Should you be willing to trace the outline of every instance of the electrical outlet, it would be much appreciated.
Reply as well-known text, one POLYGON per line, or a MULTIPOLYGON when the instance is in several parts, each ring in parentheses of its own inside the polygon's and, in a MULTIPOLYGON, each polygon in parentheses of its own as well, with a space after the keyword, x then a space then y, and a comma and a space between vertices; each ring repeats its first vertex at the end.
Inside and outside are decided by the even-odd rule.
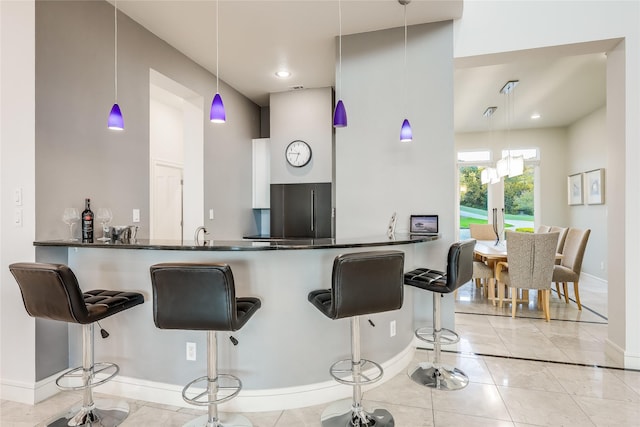
POLYGON ((133 209, 132 220, 135 224, 136 223, 140 222, 140 209, 133 209))
POLYGON ((16 227, 22 227, 22 209, 20 208, 16 208, 14 214, 14 223, 16 227))
POLYGON ((209 209, 209 218, 210 220, 214 220, 214 211, 213 209, 209 209))
POLYGON ((196 343, 191 342, 187 342, 186 345, 186 360, 189 361, 195 361, 196 359, 196 343))
POLYGON ((394 320, 393 319, 390 323, 390 337, 394 337, 396 334, 396 321, 394 320))

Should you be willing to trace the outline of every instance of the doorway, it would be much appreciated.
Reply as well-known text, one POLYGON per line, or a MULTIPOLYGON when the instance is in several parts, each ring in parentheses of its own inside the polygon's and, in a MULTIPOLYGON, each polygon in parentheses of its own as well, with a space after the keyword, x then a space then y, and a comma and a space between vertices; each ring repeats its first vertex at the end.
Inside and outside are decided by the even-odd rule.
POLYGON ((151 239, 191 239, 196 228, 204 224, 204 176, 203 147, 204 131, 203 98, 184 86, 154 70, 150 70, 150 109, 149 113, 150 133, 150 231, 149 235, 151 239))
POLYGON ((493 223, 493 210, 497 210, 497 217, 500 230, 510 230, 528 232, 534 231, 536 205, 540 205, 536 196, 536 176, 538 168, 538 149, 502 150, 503 157, 510 155, 522 156, 525 163, 523 173, 513 177, 505 176, 501 178, 495 177, 489 182, 483 182, 483 171, 492 166, 490 150, 482 151, 458 152, 459 210, 459 236, 461 240, 470 238, 469 223, 493 223))

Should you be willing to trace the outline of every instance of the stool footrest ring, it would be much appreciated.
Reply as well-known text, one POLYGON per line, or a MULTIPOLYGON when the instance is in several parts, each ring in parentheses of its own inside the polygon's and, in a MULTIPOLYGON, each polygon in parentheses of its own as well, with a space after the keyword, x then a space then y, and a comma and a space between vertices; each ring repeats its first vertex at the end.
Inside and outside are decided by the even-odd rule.
POLYGON ((383 369, 378 363, 365 359, 360 359, 360 370, 361 372, 358 378, 354 377, 353 363, 351 359, 344 359, 333 364, 330 368, 330 374, 339 383, 347 385, 354 385, 358 384, 363 385, 375 383, 382 378, 383 373, 383 369))
MULTIPOLYGON (((455 331, 445 328, 441 328, 440 339, 440 345, 448 345, 458 343, 460 339, 459 335, 455 331)), ((430 344, 435 344, 435 331, 431 328, 420 328, 415 331, 415 335, 417 338, 430 344)))
POLYGON ((183 388, 182 395, 183 399, 188 403, 198 406, 206 406, 227 401, 237 396, 242 388, 242 381, 237 377, 230 374, 218 374, 216 378, 210 379, 206 376, 200 377, 190 382, 183 388), (189 390, 192 386, 202 382, 206 383, 206 387, 198 390, 189 390), (209 392, 213 386, 216 391, 213 399, 209 399, 209 392), (188 393, 196 395, 192 397, 187 396, 188 393))
POLYGON ((58 388, 65 390, 82 390, 95 387, 105 383, 117 375, 119 371, 119 367, 116 363, 102 362, 97 362, 92 366, 88 380, 86 384, 84 382, 85 369, 81 366, 66 372, 58 377, 55 382, 58 388), (63 385, 61 382, 65 380, 72 382, 76 380, 82 381, 80 385, 63 385), (109 373, 110 369, 114 372, 109 373), (107 375, 106 377, 102 378, 103 375, 107 375))

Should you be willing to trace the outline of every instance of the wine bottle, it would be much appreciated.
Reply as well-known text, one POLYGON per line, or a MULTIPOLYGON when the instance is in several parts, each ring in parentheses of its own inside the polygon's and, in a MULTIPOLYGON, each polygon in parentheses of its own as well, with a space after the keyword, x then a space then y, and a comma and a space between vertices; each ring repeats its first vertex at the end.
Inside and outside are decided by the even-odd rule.
POLYGON ((90 208, 90 200, 88 197, 85 201, 85 209, 82 213, 82 243, 93 243, 93 229, 94 215, 90 208))

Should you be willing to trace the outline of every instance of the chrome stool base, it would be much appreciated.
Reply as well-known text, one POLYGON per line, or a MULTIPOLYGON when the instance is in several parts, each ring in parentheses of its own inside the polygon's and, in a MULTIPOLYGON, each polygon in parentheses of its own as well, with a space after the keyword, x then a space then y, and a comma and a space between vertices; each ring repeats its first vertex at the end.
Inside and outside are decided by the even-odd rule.
POLYGON ((215 421, 209 423, 209 416, 205 414, 184 424, 183 427, 253 427, 253 425, 246 417, 236 414, 230 414, 219 418, 215 421))
POLYGON ((457 368, 446 365, 427 362, 422 362, 415 367, 410 369, 408 372, 409 377, 416 383, 424 386, 441 390, 458 390, 468 386, 469 380, 465 373, 457 368))
POLYGON ((341 401, 333 404, 325 409, 321 416, 321 427, 394 427, 395 423, 393 417, 387 410, 379 408, 375 409, 371 412, 365 411, 362 406, 354 407, 351 401, 341 401))
POLYGON ((124 400, 119 401, 107 399, 96 399, 91 407, 85 407, 81 404, 77 404, 64 413, 56 416, 45 423, 45 427, 65 427, 69 426, 76 427, 84 426, 89 427, 114 427, 120 425, 127 417, 129 413, 129 406, 124 400))

